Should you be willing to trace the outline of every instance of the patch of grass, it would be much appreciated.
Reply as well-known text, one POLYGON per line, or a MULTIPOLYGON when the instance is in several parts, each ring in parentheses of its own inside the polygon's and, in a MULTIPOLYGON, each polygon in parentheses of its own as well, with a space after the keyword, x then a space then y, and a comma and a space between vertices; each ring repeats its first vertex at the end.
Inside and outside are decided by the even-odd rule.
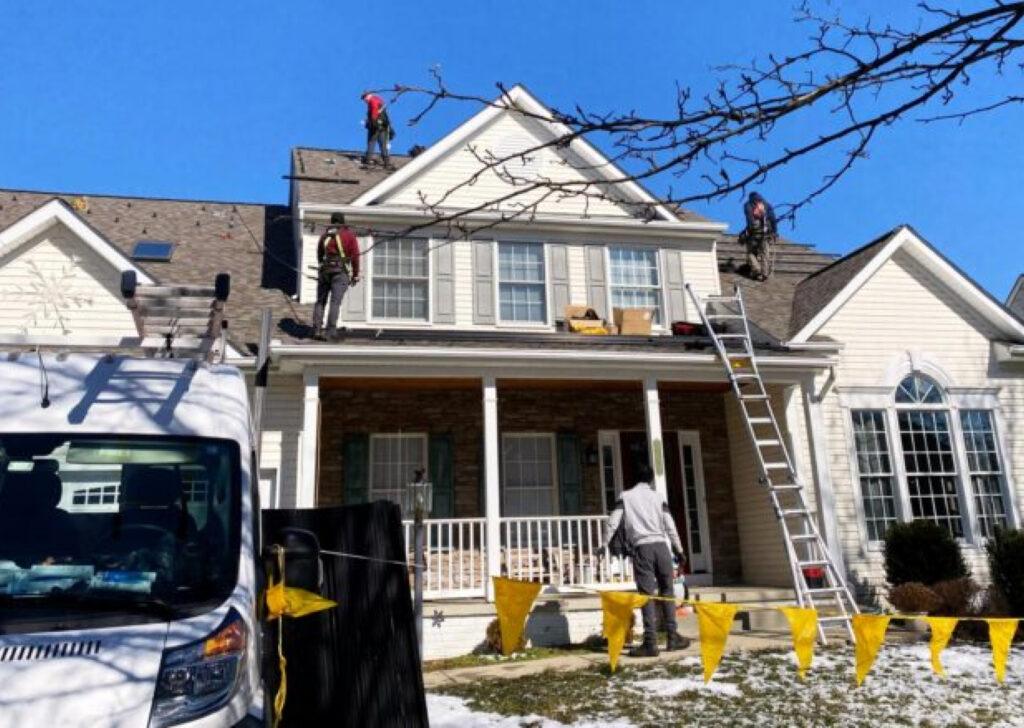
POLYGON ((476 653, 449 658, 425 661, 422 666, 424 672, 470 667, 474 667, 521 662, 567 655, 587 649, 581 646, 566 646, 564 647, 531 647, 507 656, 496 653, 476 653))

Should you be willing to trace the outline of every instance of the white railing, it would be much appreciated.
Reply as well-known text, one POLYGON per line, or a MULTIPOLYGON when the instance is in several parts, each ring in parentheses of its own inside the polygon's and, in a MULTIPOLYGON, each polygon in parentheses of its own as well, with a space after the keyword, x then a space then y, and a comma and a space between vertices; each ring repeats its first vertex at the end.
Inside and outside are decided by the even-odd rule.
POLYGON ((502 552, 502 576, 541 582, 552 587, 575 586, 599 587, 633 583, 632 566, 628 559, 610 558, 599 551, 606 541, 607 517, 602 515, 589 516, 564 516, 502 518, 500 528, 502 552))
MULTIPOLYGON (((484 518, 461 518, 457 519, 430 519, 425 522, 425 546, 424 597, 430 599, 481 596, 485 595, 486 573, 486 531, 484 518)), ((414 562, 413 521, 403 521, 408 563, 412 566, 414 562)))

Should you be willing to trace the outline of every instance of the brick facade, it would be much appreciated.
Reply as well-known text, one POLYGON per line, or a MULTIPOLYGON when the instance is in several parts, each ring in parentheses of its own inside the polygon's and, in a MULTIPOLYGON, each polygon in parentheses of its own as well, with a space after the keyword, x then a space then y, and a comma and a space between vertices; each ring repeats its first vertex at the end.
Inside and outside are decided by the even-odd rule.
MULTIPOLYGON (((340 504, 343 499, 342 440, 346 433, 452 433, 455 448, 454 477, 456 518, 483 515, 481 479, 482 447, 482 405, 480 389, 413 390, 327 389, 321 391, 321 429, 318 501, 321 505, 340 504)), ((694 430, 700 432, 709 525, 709 539, 716 584, 739 580, 741 573, 736 510, 733 494, 723 394, 719 392, 662 390, 661 411, 663 430, 694 430)), ((499 428, 501 432, 575 432, 580 436, 584 452, 598 450, 598 430, 644 431, 645 419, 642 394, 639 384, 635 389, 517 389, 499 386, 499 428)), ((603 513, 599 464, 584 464, 584 514, 603 513)))

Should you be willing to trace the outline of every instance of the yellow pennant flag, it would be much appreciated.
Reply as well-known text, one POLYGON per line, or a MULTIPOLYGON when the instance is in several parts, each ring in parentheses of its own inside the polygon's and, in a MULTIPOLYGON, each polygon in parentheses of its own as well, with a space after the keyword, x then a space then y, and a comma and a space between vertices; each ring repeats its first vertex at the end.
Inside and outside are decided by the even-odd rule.
POLYGON ((525 622, 534 602, 542 587, 542 583, 523 581, 493 576, 495 595, 495 605, 498 616, 502 649, 502 653, 507 656, 513 653, 520 644, 525 627, 525 622))
POLYGON ((942 652, 947 646, 959 620, 952 617, 924 617, 925 621, 929 624, 931 634, 930 643, 931 663, 933 671, 939 675, 945 675, 940 657, 942 652))
POLYGON ((1020 620, 1008 618, 988 618, 984 620, 988 623, 990 641, 992 649, 993 664, 997 680, 1000 684, 1005 680, 1006 664, 1011 643, 1020 620))
POLYGON ((643 607, 649 600, 648 596, 642 594, 625 592, 601 592, 600 596, 603 613, 603 633, 607 640, 610 668, 614 672, 617 666, 618 659, 625 643, 625 639, 630 627, 632 615, 635 609, 643 607))
POLYGON ((265 595, 268 612, 268 619, 273 620, 283 615, 296 618, 334 607, 338 603, 302 589, 291 587, 286 587, 283 582, 278 582, 268 588, 265 595))
POLYGON ((889 615, 877 615, 857 614, 852 617, 852 625, 855 638, 856 684, 860 686, 873 665, 883 641, 890 619, 889 615))
POLYGON ((804 679, 811 665, 814 647, 817 637, 818 614, 815 609, 795 607, 781 607, 780 609, 788 620, 791 630, 794 648, 798 662, 798 673, 800 678, 804 679))
POLYGON ((738 605, 723 603, 706 603, 698 602, 695 606, 698 619, 700 645, 705 684, 710 681, 720 662, 724 651, 725 644, 738 608, 738 605))

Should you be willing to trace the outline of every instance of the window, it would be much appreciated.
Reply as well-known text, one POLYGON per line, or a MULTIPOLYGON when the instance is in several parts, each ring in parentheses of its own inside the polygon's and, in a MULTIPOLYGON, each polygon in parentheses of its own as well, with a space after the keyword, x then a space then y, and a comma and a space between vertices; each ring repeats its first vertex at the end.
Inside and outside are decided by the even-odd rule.
POLYGON ((1002 493, 1003 479, 991 412, 986 410, 962 410, 960 414, 961 426, 963 432, 968 471, 975 500, 979 535, 985 539, 992 536, 996 527, 1007 527, 1007 517, 1002 493))
POLYGON ((916 520, 930 520, 945 528, 956 538, 964 537, 963 521, 958 491, 957 472, 953 453, 948 411, 940 410, 912 410, 898 410, 898 420, 912 516, 916 520))
POLYGON ((377 243, 372 251, 372 314, 374 318, 384 318, 427 321, 429 313, 428 299, 429 291, 428 240, 422 239, 400 239, 396 240, 383 240, 377 243))
POLYGON ((505 434, 502 440, 502 455, 503 515, 507 517, 556 515, 555 496, 554 436, 548 434, 530 435, 520 434, 505 434))
POLYGON ((139 240, 134 244, 131 256, 133 260, 142 261, 166 262, 171 260, 175 245, 171 241, 157 240, 144 240, 139 240))
POLYGON ((889 525, 897 520, 896 501, 893 470, 889 450, 884 410, 856 410, 852 412, 855 444, 862 502, 869 541, 881 541, 889 525))
POLYGON ((401 505, 405 488, 413 479, 417 470, 426 469, 426 436, 421 434, 377 434, 370 437, 370 467, 369 500, 390 500, 401 505))
POLYGON ((499 308, 501 320, 509 322, 524 322, 547 323, 547 317, 545 295, 545 266, 543 245, 538 243, 503 243, 498 243, 498 262, 499 308))
POLYGON ((613 247, 609 250, 612 306, 620 308, 649 308, 654 310, 654 323, 661 323, 661 283, 656 249, 648 248, 613 247))

